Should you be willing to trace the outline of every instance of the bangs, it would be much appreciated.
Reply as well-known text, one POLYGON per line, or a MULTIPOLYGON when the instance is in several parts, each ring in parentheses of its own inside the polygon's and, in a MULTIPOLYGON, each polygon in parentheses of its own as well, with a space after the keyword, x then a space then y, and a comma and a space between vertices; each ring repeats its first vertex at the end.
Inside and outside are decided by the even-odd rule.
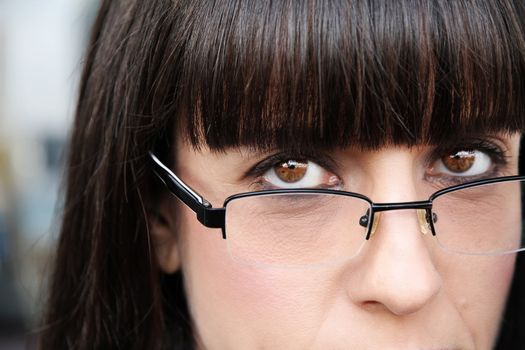
POLYGON ((446 0, 366 1, 223 1, 196 2, 179 9, 185 15, 177 41, 184 46, 172 49, 171 56, 176 56, 177 86, 171 112, 177 115, 177 129, 195 146, 205 145, 217 150, 240 145, 261 148, 344 147, 377 148, 387 144, 413 145, 422 143, 437 144, 472 134, 521 131, 524 127, 525 75, 524 13, 517 1, 450 1, 446 0))

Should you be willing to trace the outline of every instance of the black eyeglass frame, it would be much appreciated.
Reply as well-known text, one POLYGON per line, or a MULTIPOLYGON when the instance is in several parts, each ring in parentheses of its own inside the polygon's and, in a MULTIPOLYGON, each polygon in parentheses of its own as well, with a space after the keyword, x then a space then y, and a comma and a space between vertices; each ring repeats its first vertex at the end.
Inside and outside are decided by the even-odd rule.
POLYGON ((226 239, 225 224, 225 216, 228 203, 236 199, 257 196, 284 194, 329 194, 353 197, 368 202, 370 206, 370 213, 366 214, 368 218, 366 240, 370 239, 375 213, 379 212, 397 210, 415 209, 425 210, 427 223, 428 223, 433 236, 435 236, 434 221, 432 218, 432 212, 433 200, 442 195, 459 190, 490 184, 514 181, 525 180, 525 176, 517 175, 500 177, 478 180, 465 183, 444 188, 433 193, 428 200, 406 202, 376 203, 367 197, 358 193, 338 190, 326 189, 275 189, 240 193, 232 195, 226 198, 222 208, 213 208, 211 204, 202 196, 192 189, 179 178, 167 167, 150 151, 148 154, 149 161, 153 171, 160 180, 165 184, 169 191, 183 202, 196 213, 197 219, 205 226, 211 228, 221 228, 223 239, 226 239))

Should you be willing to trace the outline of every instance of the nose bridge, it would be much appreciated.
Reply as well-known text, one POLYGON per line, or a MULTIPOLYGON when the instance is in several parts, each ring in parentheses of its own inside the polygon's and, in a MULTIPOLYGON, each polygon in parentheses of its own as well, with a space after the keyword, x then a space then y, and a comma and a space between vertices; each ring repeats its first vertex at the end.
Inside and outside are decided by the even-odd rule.
POLYGON ((369 231, 370 245, 376 246, 382 250, 394 250, 394 252, 403 252, 404 257, 416 256, 420 257, 428 252, 428 248, 429 240, 424 237, 428 234, 433 234, 432 215, 431 208, 433 204, 429 201, 419 201, 415 202, 385 203, 375 205, 373 212, 374 214, 373 221, 369 231))
POLYGON ((422 224, 426 222, 427 212, 431 207, 424 202, 424 206, 421 202, 416 205, 407 204, 402 206, 390 207, 388 209, 378 210, 374 215, 381 218, 376 226, 376 230, 377 234, 387 235, 396 237, 387 237, 387 239, 396 239, 403 237, 406 239, 413 239, 419 237, 421 233, 426 233, 426 228, 422 228, 422 224))
POLYGON ((366 239, 368 239, 375 234, 379 225, 381 218, 383 212, 403 210, 407 210, 411 209, 415 211, 421 233, 425 234, 434 232, 432 222, 433 218, 431 212, 432 204, 430 200, 425 201, 404 202, 392 203, 379 203, 373 205, 372 217, 367 216, 361 221, 367 223, 370 219, 370 227, 366 239))
POLYGON ((389 212, 387 216, 397 215, 401 211, 410 211, 419 223, 419 231, 425 233, 432 232, 432 224, 425 219, 431 215, 430 210, 432 203, 426 198, 422 198, 418 190, 421 189, 417 182, 419 177, 419 173, 416 164, 414 155, 410 149, 401 147, 390 150, 387 155, 377 154, 374 158, 374 168, 370 175, 371 182, 373 185, 370 195, 374 202, 372 209, 373 217, 367 217, 363 222, 370 222, 370 227, 366 238, 367 240, 374 235, 381 225, 382 217, 389 212))
POLYGON ((411 149, 400 147, 378 152, 375 154, 371 155, 371 165, 368 170, 369 181, 372 185, 371 192, 368 193, 375 203, 407 202, 418 200, 415 186, 419 171, 415 155, 411 149))
POLYGON ((428 233, 427 219, 432 203, 418 194, 418 181, 422 181, 416 164, 414 155, 409 149, 399 148, 375 155, 369 174, 369 182, 372 186, 367 194, 376 204, 372 205, 371 216, 365 214, 360 222, 369 224, 369 241, 365 244, 358 260, 359 269, 354 270, 347 285, 349 295, 355 303, 363 305, 380 304, 395 315, 406 315, 416 312, 432 301, 441 289, 441 278, 434 263, 432 254, 433 242, 428 235, 422 233, 428 233))

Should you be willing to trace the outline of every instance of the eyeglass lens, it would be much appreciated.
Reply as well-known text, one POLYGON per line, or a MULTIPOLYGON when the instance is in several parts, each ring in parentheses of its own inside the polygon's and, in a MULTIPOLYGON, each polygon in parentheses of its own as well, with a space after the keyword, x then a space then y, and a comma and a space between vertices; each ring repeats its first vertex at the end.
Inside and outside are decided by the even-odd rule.
MULTIPOLYGON (((363 199, 345 195, 320 193, 296 193, 257 195, 237 198, 227 203, 225 227, 227 244, 231 256, 235 260, 250 264, 289 266, 314 265, 344 261, 358 254, 365 244, 374 244, 374 235, 367 242, 365 239, 370 223, 363 219, 371 210, 371 204, 363 199)), ((433 201, 432 217, 436 236, 435 242, 445 251, 463 254, 502 254, 516 251, 523 248, 521 233, 522 214, 521 209, 521 191, 525 181, 507 181, 457 190, 435 197, 433 201)), ((376 234, 382 234, 379 221, 376 234)))
POLYGON ((433 211, 438 216, 434 226, 438 243, 446 250, 459 253, 470 254, 485 254, 490 255, 511 252, 523 248, 523 241, 521 235, 522 216, 521 203, 521 195, 525 182, 521 181, 509 181, 473 187, 451 192, 435 198, 433 202, 433 211))

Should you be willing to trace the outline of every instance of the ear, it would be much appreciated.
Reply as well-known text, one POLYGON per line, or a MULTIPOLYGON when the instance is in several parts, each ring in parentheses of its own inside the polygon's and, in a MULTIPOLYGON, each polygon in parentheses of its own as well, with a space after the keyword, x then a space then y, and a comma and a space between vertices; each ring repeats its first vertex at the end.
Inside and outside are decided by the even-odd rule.
POLYGON ((151 237, 154 248, 154 252, 159 266, 164 273, 170 274, 176 272, 180 267, 181 262, 180 255, 180 248, 177 231, 175 205, 173 205, 173 198, 169 197, 164 197, 160 202, 157 207, 148 211, 148 223, 151 237))

